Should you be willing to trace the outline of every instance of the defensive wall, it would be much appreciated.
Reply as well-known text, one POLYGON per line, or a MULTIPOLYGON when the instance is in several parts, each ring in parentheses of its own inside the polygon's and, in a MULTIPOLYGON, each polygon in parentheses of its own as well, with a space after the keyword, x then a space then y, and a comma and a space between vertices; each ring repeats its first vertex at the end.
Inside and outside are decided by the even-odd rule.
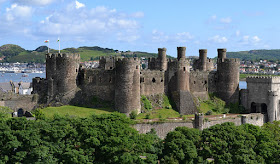
POLYGON ((167 48, 158 48, 158 58, 148 58, 148 69, 142 69, 138 58, 101 57, 99 63, 99 68, 85 68, 79 63, 80 59, 79 54, 46 54, 46 79, 37 78, 33 79, 34 92, 40 95, 39 101, 44 104, 54 104, 57 102, 60 104, 75 104, 86 105, 91 101, 92 97, 96 97, 102 100, 112 102, 116 111, 128 114, 134 110, 140 112, 141 106, 140 99, 141 95, 150 96, 152 95, 165 94, 176 103, 176 110, 182 114, 192 114, 198 111, 194 101, 198 98, 203 99, 208 99, 208 93, 214 92, 228 103, 239 102, 239 89, 238 85, 239 79, 239 59, 226 59, 226 49, 218 49, 217 71, 213 70, 213 61, 207 58, 207 50, 203 49, 199 50, 199 58, 195 65, 195 71, 190 71, 190 63, 186 56, 186 47, 177 47, 177 59, 167 59, 166 54, 167 48))
POLYGON ((202 130, 218 124, 221 124, 227 122, 232 122, 236 125, 238 126, 247 123, 258 126, 262 126, 266 121, 265 119, 266 115, 259 113, 252 113, 254 114, 233 115, 225 115, 225 117, 222 115, 214 117, 213 116, 209 117, 201 115, 199 115, 194 118, 187 120, 168 120, 165 122, 152 122, 138 123, 132 126, 140 133, 144 133, 144 134, 149 132, 153 129, 155 130, 157 135, 161 138, 165 138, 168 133, 175 130, 175 128, 180 127, 196 128, 202 130))

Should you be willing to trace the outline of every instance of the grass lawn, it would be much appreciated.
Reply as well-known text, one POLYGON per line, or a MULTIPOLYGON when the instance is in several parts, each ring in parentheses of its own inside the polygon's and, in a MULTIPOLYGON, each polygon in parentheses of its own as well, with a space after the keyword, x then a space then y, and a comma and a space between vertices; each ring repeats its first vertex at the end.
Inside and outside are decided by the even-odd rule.
POLYGON ((163 119, 172 118, 176 118, 180 117, 180 114, 176 111, 172 109, 156 109, 158 110, 153 110, 149 112, 145 113, 141 113, 137 115, 136 119, 140 120, 141 119, 152 119, 159 118, 163 119), (146 115, 149 115, 149 118, 147 118, 148 116, 146 115))
POLYGON ((74 106, 66 105, 68 106, 54 107, 49 107, 42 109, 41 110, 46 117, 48 118, 52 118, 55 114, 63 116, 68 115, 70 116, 83 117, 83 118, 88 117, 94 114, 108 114, 115 111, 113 109, 103 108, 97 109, 84 107, 74 106))

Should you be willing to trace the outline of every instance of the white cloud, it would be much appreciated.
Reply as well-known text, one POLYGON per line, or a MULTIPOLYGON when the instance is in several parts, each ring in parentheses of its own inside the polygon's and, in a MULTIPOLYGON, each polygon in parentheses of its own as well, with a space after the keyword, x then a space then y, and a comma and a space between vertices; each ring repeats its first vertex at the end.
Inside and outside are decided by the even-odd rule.
POLYGON ((21 5, 28 5, 43 6, 48 5, 56 1, 57 0, 12 0, 13 2, 21 5))
POLYGON ((180 42, 187 42, 187 41, 192 39, 195 37, 188 32, 181 32, 183 33, 178 33, 175 35, 175 39, 180 42))
POLYGON ((32 7, 26 6, 21 6, 17 4, 12 4, 10 8, 6 8, 6 20, 11 21, 15 20, 16 18, 20 19, 30 17, 32 16, 32 7))
POLYGON ((131 16, 136 18, 140 18, 144 17, 144 13, 142 12, 134 12, 136 13, 132 13, 131 16))
POLYGON ((261 39, 257 36, 253 36, 252 39, 252 41, 256 43, 261 41, 261 39))
POLYGON ((117 40, 127 42, 133 42, 139 39, 141 37, 139 35, 135 34, 131 33, 133 34, 125 33, 117 33, 117 40))
POLYGON ((241 44, 246 45, 259 45, 259 44, 261 41, 261 39, 257 36, 250 37, 249 35, 244 35, 246 36, 243 36, 241 41, 240 42, 241 44))
POLYGON ((235 36, 240 36, 240 31, 238 29, 235 34, 237 35, 235 36))
POLYGON ((214 36, 208 39, 210 40, 208 41, 212 41, 216 43, 226 43, 228 40, 226 37, 218 35, 217 35, 215 36, 214 36))
POLYGON ((216 15, 212 15, 210 19, 212 20, 216 20, 217 16, 216 15))
POLYGON ((169 37, 168 35, 164 34, 164 33, 157 30, 153 30, 152 33, 152 41, 155 42, 164 42, 168 41, 169 37))
POLYGON ((220 21, 221 23, 225 23, 228 24, 232 22, 232 19, 229 17, 225 17, 227 18, 221 18, 220 21))
POLYGON ((77 9, 85 7, 85 4, 81 3, 76 0, 75 2, 76 8, 77 9))
POLYGON ((140 38, 138 29, 140 28, 137 18, 133 17, 129 14, 119 12, 115 9, 110 9, 104 6, 100 6, 90 9, 85 8, 81 10, 75 10, 77 8, 73 2, 65 6, 66 10, 57 11, 48 16, 43 20, 41 20, 39 26, 38 24, 35 33, 43 35, 52 36, 56 36, 58 35, 67 37, 68 36, 78 38, 78 41, 93 40, 98 40, 101 42, 110 40, 111 41, 116 41, 131 42, 135 41, 140 38))

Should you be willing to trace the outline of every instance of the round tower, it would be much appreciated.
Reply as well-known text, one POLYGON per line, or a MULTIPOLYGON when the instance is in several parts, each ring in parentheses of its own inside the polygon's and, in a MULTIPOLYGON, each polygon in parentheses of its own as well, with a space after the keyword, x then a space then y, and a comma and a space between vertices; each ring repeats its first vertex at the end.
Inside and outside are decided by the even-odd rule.
POLYGON ((221 59, 225 59, 226 57, 226 51, 228 51, 224 48, 222 49, 217 49, 218 53, 218 58, 221 59))
POLYGON ((206 71, 207 69, 207 49, 200 49, 199 52, 199 59, 201 62, 200 71, 206 71))
POLYGON ((186 47, 179 47, 177 48, 178 52, 178 63, 177 80, 177 91, 189 91, 189 62, 185 57, 186 47))
POLYGON ((177 47, 177 59, 180 60, 181 58, 183 59, 187 58, 185 57, 186 51, 186 47, 177 47))
POLYGON ((48 92, 47 90, 48 99, 52 99, 55 94, 56 94, 57 88, 55 84, 54 83, 54 79, 57 79, 56 62, 57 54, 52 54, 48 53, 47 55, 46 53, 46 77, 48 85, 48 92))
POLYGON ((225 55, 223 52, 223 55, 218 58, 217 63, 217 67, 218 81, 217 90, 219 97, 228 103, 234 103, 239 102, 239 72, 240 60, 238 59, 224 59, 225 55))
POLYGON ((158 57, 160 64, 160 70, 164 70, 164 72, 167 68, 167 63, 166 52, 166 48, 158 48, 158 57))
POLYGON ((116 62, 116 73, 115 94, 115 109, 120 112, 128 114, 134 110, 136 110, 139 114, 141 109, 140 98, 140 61, 136 58, 124 58, 122 59, 118 59, 116 62))
POLYGON ((57 77, 58 78, 54 79, 54 83, 57 85, 57 89, 58 93, 63 95, 68 92, 73 90, 76 89, 77 85, 76 81, 78 73, 79 68, 80 56, 79 54, 58 54, 57 56, 56 63, 56 67, 57 77))
POLYGON ((278 110, 277 111, 278 107, 278 98, 277 100, 278 95, 276 91, 270 91, 272 90, 268 91, 269 104, 267 113, 268 117, 268 121, 267 119, 268 122, 272 122, 276 120, 278 120, 278 112, 277 114, 278 110))

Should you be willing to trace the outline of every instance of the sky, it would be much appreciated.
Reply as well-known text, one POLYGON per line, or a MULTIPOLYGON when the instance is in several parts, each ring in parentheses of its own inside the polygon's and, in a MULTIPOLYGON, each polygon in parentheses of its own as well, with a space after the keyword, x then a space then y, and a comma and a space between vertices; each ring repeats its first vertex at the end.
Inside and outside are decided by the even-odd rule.
POLYGON ((99 46, 105 48, 111 48, 124 51, 128 50, 133 51, 141 51, 157 53, 158 48, 166 47, 168 55, 177 56, 177 47, 182 46, 187 47, 186 52, 186 56, 198 56, 200 49, 208 49, 208 57, 213 57, 217 56, 217 48, 227 48, 227 51, 242 51, 256 49, 279 49, 280 30, 279 11, 280 1, 274 0, 267 1, 257 0, 236 0, 232 1, 216 0, 207 1, 205 0, 172 0, 174 1, 164 0, 84 0, 0 0, 0 46, 6 44, 16 44, 28 50, 33 50, 40 46, 45 45, 44 40, 50 40, 50 48, 58 49, 57 39, 60 38, 61 49, 73 47, 77 48, 81 46, 99 46))

